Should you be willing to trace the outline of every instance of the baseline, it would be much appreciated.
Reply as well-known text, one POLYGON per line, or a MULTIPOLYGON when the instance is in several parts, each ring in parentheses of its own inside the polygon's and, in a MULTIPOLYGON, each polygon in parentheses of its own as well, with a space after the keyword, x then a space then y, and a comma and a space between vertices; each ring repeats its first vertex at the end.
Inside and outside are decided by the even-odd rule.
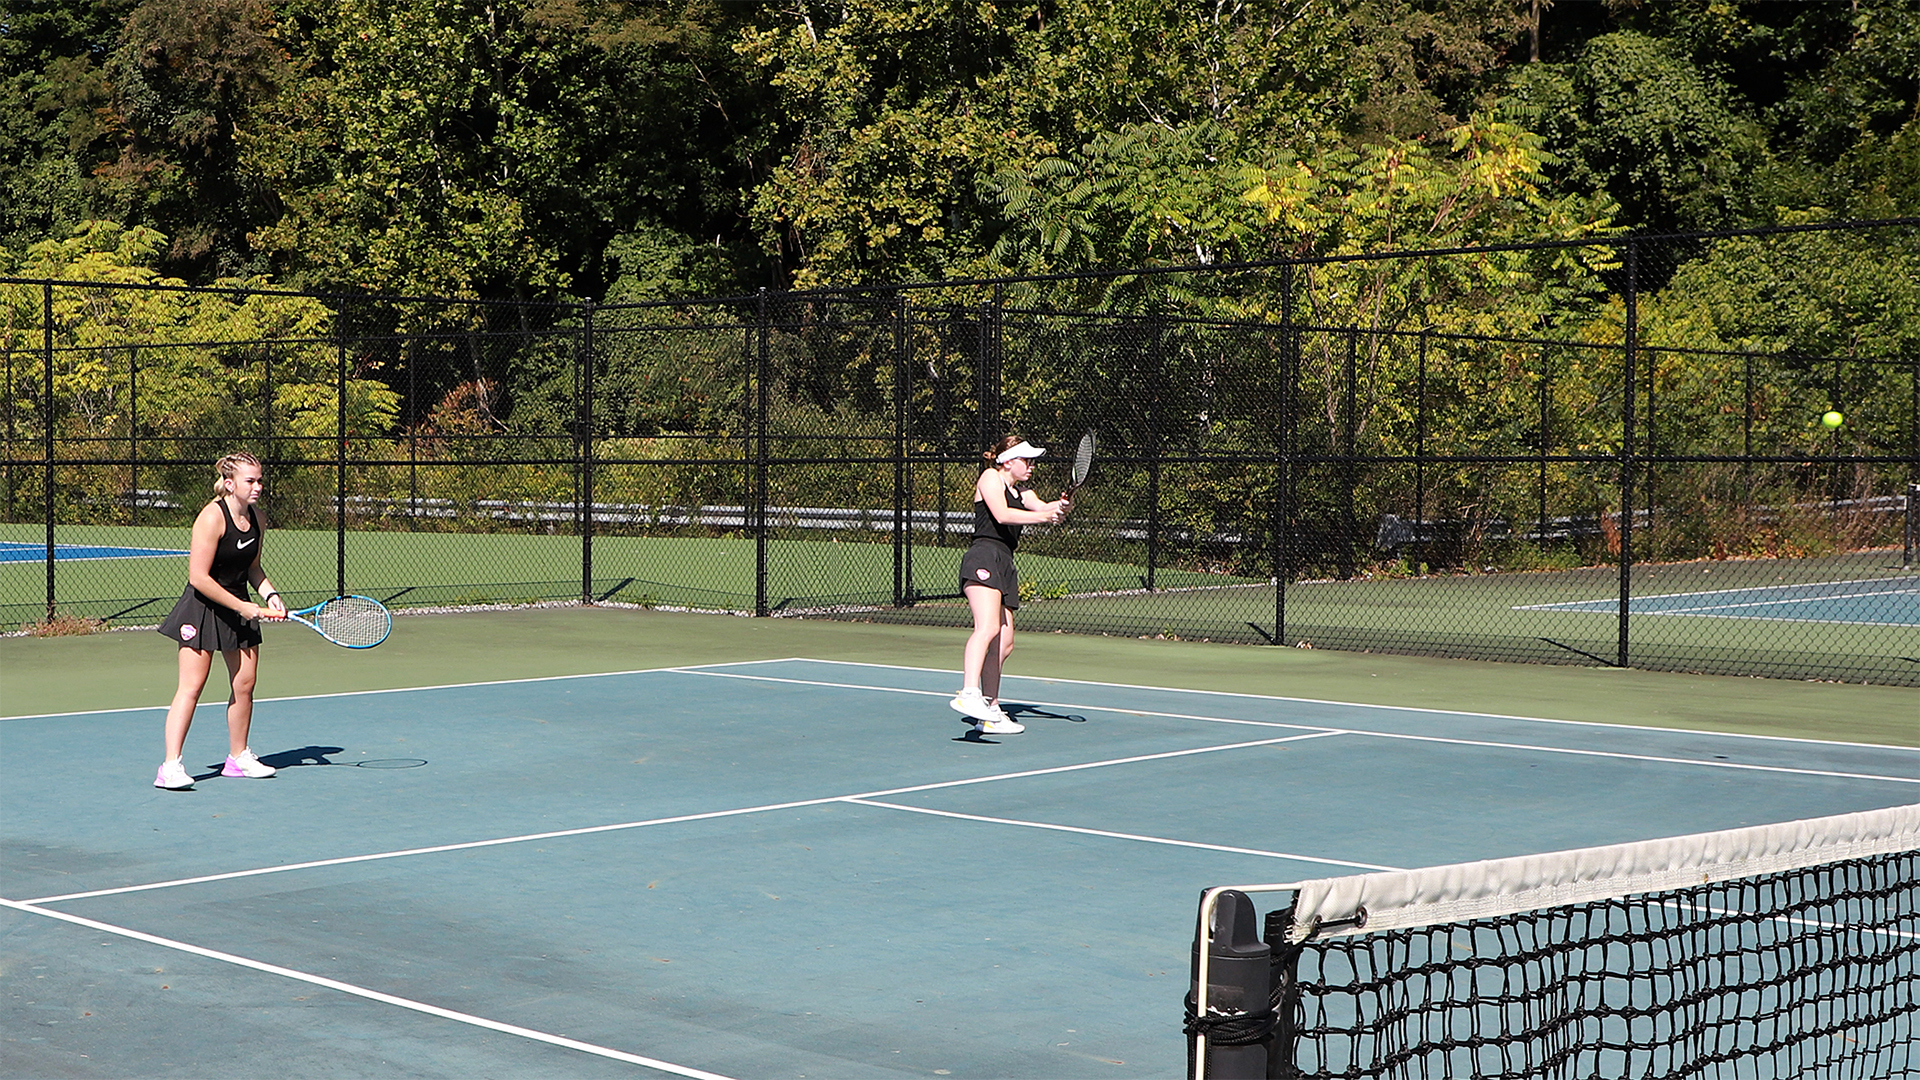
POLYGON ((39 906, 34 903, 0 898, 0 906, 26 913, 46 917, 106 933, 255 970, 436 1017, 698 1080, 733 1080, 730 1077, 461 1012, 292 969, 39 906))
MULTIPOLYGON (((1920 778, 1715 760, 1500 741, 1334 727, 1321 724, 1303 724, 1120 707, 1067 701, 1041 700, 1033 703, 1049 708, 1304 731, 1318 734, 1415 741, 1456 746, 1500 749, 1724 769, 1920 785, 1920 778)), ((949 696, 946 692, 721 672, 682 670, 683 674, 818 687, 927 696, 949 696)), ((1863 744, 1825 743, 1836 746, 1858 746, 1863 744)), ((1715 732, 1687 732, 1709 737, 1715 732)), ((1891 750, 1912 751, 1904 747, 1884 747, 1891 750)), ((1445 710, 1413 710, 1445 714, 1445 710)), ((1673 729, 1649 728, 1656 732, 1669 732, 1673 729)), ((1815 743, 1819 740, 1791 740, 1815 743)), ((1485 714, 1453 713, 1468 716, 1485 714)), ((1593 725, 1606 730, 1609 725, 1593 725)))
MULTIPOLYGON (((1476 711, 1239 692, 1030 675, 1003 675, 1003 686, 1008 682, 1059 683, 1063 684, 1266 701, 1286 702, 1432 715, 1505 720, 1552 725, 1591 728, 1604 731, 1618 730, 1828 746, 1914 752, 1911 746, 1763 734, 1608 722, 1574 720, 1476 711)), ((781 660, 755 661, 750 663, 801 663, 863 667, 952 675, 953 670, 798 657, 781 660)), ((716 664, 669 669, 686 673, 699 673, 698 668, 728 666, 716 664)))

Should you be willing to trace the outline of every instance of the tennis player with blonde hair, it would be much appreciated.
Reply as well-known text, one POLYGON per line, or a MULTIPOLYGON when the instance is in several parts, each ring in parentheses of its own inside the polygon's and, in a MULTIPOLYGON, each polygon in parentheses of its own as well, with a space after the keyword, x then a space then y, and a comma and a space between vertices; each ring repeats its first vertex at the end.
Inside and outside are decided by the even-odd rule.
POLYGON ((165 756, 154 782, 157 788, 187 790, 195 783, 182 764, 184 742, 216 652, 222 656, 230 677, 231 690, 227 710, 229 752, 220 775, 264 779, 277 771, 261 762, 248 745, 261 634, 258 620, 283 618, 288 608, 267 577, 262 565, 263 527, 254 508, 264 490, 262 465, 253 455, 243 452, 225 455, 215 465, 214 499, 201 510, 192 527, 186 589, 158 631, 178 642, 179 681, 165 722, 165 756), (260 591, 261 603, 249 599, 249 584, 260 591))

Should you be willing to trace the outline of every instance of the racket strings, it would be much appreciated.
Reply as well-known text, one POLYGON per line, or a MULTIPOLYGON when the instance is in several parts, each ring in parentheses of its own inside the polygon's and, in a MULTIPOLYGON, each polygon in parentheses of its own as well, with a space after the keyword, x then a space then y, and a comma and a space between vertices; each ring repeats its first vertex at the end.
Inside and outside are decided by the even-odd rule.
POLYGON ((391 627, 391 616, 387 609, 372 600, 351 596, 331 599, 315 613, 311 620, 316 629, 329 638, 345 645, 365 647, 377 644, 385 638, 391 627))
POLYGON ((1090 471, 1095 448, 1095 439, 1090 433, 1081 438, 1076 453, 1071 474, 1071 484, 1075 489, 1085 480, 1090 471))

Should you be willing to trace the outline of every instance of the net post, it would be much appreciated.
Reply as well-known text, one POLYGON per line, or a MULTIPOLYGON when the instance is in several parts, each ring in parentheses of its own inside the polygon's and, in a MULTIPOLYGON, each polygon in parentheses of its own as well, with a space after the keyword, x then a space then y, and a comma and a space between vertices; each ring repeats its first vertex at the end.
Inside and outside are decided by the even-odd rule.
POLYGON ((1246 893, 1232 889, 1203 891, 1190 971, 1190 992, 1187 999, 1188 1073, 1195 1080, 1266 1080, 1273 1037, 1271 946, 1259 940, 1254 905, 1246 893))
POLYGON ((1266 1076, 1275 1080, 1293 1080, 1299 1076, 1295 1046, 1297 1035, 1295 1007, 1299 999, 1298 961, 1304 946, 1288 942, 1288 936, 1294 923, 1294 905, 1291 898, 1286 906, 1269 911, 1265 918, 1264 938, 1270 948, 1270 983, 1269 1004, 1274 1014, 1273 1036, 1269 1044, 1266 1076))

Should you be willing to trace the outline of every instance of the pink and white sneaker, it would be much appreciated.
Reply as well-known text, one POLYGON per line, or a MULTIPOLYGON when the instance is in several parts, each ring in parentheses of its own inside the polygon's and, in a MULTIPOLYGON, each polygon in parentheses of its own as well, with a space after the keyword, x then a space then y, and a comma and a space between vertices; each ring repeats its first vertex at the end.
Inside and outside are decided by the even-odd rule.
POLYGON ((278 770, 262 763, 251 749, 247 747, 241 754, 227 756, 221 775, 227 777, 266 778, 274 776, 278 770))
POLYGON ((171 790, 191 790, 195 781, 187 774, 180 759, 171 759, 163 762, 159 768, 154 783, 154 787, 171 790))

